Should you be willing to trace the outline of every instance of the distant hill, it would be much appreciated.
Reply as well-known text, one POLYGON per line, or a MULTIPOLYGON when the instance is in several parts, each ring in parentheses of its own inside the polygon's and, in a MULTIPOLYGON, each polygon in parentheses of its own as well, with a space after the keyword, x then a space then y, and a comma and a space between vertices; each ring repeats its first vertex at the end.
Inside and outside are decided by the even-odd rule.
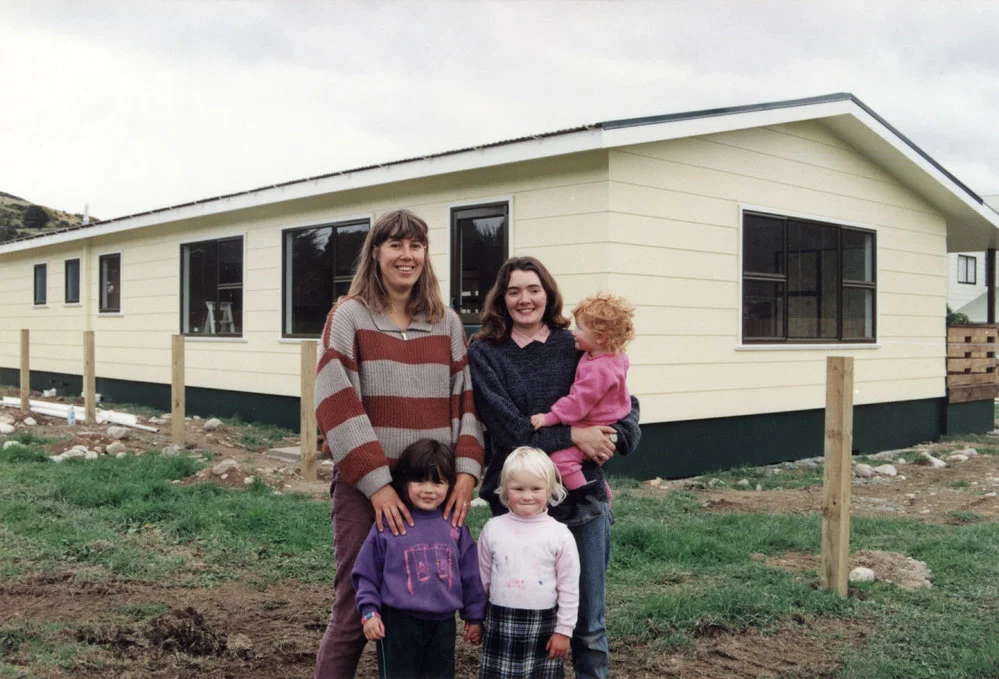
MULTIPOLYGON (((47 207, 34 204, 22 198, 0 191, 0 243, 27 236, 64 229, 81 224, 83 218, 83 214, 73 214, 47 207)), ((92 217, 90 221, 100 221, 92 217)))

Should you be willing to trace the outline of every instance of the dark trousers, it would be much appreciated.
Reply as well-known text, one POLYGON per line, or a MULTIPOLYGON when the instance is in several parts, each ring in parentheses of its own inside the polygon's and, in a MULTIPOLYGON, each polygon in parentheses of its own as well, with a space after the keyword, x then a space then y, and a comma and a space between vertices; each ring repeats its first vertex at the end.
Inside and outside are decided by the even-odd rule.
POLYGON ((383 606, 381 614, 385 630, 385 638, 377 642, 379 679, 453 679, 455 672, 455 645, 456 625, 454 617, 441 621, 417 618, 399 610, 383 606))

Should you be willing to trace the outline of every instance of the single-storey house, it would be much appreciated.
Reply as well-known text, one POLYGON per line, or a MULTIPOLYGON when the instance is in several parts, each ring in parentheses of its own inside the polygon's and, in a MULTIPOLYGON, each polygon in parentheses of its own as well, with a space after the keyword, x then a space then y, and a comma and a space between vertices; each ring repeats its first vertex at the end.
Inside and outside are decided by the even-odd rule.
POLYGON ((18 384, 19 328, 31 330, 31 386, 80 393, 81 330, 95 330, 97 389, 108 400, 169 406, 171 334, 186 336, 187 407, 192 413, 231 415, 298 426, 300 341, 317 337, 332 299, 346 291, 360 243, 373 220, 385 210, 406 206, 432 225, 430 254, 445 296, 468 324, 473 324, 501 261, 511 255, 535 255, 554 272, 569 307, 588 294, 604 289, 629 297, 637 308, 637 337, 630 346, 630 388, 642 401, 643 439, 639 455, 615 459, 612 472, 676 477, 740 463, 758 464, 822 454, 827 355, 855 357, 854 449, 869 452, 931 440, 952 429, 992 429, 992 400, 948 405, 945 392, 947 254, 996 248, 999 218, 978 196, 852 94, 613 121, 309 178, 146 212, 0 245, 0 383, 18 384))
MULTIPOLYGON (((992 310, 991 321, 989 314, 989 297, 987 285, 988 271, 987 264, 989 255, 986 251, 952 253, 948 254, 948 305, 953 311, 965 314, 972 323, 994 323, 996 318, 996 309, 999 304, 994 297, 996 284, 993 278, 992 310)), ((982 197, 986 204, 994 210, 999 209, 999 195, 987 195, 982 197)))

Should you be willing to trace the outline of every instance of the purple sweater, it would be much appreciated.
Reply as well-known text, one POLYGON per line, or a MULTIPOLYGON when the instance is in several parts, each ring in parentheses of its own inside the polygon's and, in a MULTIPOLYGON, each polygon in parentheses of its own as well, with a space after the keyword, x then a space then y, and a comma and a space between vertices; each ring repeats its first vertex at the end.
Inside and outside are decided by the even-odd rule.
POLYGON ((453 529, 438 510, 428 512, 413 508, 411 512, 415 525, 407 528, 407 534, 395 536, 388 529, 380 533, 374 525, 362 545, 351 575, 358 611, 362 614, 388 606, 422 619, 443 620, 453 617, 455 611, 460 611, 462 620, 479 623, 484 617, 486 596, 480 580, 477 548, 467 526, 453 529))

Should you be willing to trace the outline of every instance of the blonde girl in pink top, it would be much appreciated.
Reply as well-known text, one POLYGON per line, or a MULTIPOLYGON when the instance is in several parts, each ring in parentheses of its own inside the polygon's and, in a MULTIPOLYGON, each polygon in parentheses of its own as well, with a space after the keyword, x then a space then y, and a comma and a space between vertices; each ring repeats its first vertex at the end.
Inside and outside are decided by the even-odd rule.
MULTIPOLYGON (((574 332, 576 348, 585 352, 577 366, 573 386, 568 394, 553 404, 550 412, 531 416, 531 422, 535 430, 557 424, 576 426, 598 426, 614 424, 631 412, 631 401, 626 382, 629 360, 624 352, 627 345, 634 337, 634 307, 622 297, 602 293, 582 300, 573 310, 576 328, 574 332)), ((586 457, 576 446, 553 452, 551 457, 559 471, 566 489, 574 490, 588 483, 580 469, 586 457)))

